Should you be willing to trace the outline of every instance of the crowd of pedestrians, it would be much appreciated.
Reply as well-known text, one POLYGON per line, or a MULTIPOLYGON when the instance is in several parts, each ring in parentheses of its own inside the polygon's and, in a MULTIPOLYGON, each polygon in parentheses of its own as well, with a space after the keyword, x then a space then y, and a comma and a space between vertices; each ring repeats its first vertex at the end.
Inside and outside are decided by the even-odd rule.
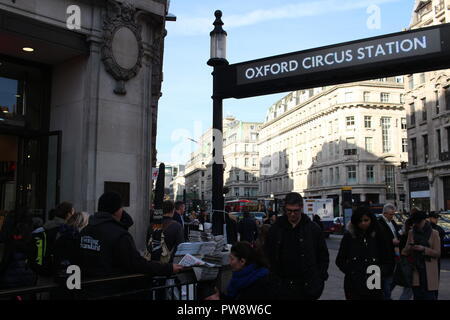
MULTIPOLYGON (((184 267, 173 263, 178 244, 188 241, 185 225, 206 226, 210 220, 206 211, 185 213, 185 204, 181 202, 164 201, 162 205, 163 220, 152 224, 147 234, 145 251, 143 255, 138 251, 129 229, 134 223, 132 218, 123 208, 121 196, 108 191, 99 198, 97 212, 90 216, 83 212, 77 212, 71 203, 63 202, 49 214, 53 217, 44 226, 38 219, 33 219, 29 210, 21 209, 7 216, 0 233, 0 241, 6 245, 0 264, 0 290, 44 284, 66 277, 66 268, 71 265, 79 265, 83 271, 83 280, 135 273, 142 273, 154 276, 170 276, 181 271, 184 267)), ((320 219, 312 219, 303 212, 303 197, 297 193, 290 193, 285 198, 282 216, 270 211, 260 224, 246 211, 240 221, 231 213, 224 213, 227 230, 227 239, 231 247, 229 258, 232 277, 225 291, 217 291, 206 300, 316 300, 321 297, 327 280, 330 258, 320 219)), ((402 227, 396 224, 394 218, 396 207, 387 203, 378 219, 366 206, 355 208, 341 241, 335 264, 345 276, 343 286, 346 300, 390 300, 395 285, 404 287, 400 300, 437 300, 440 274, 440 257, 443 246, 444 231, 437 225, 438 213, 428 215, 418 209, 413 211, 402 227), (369 268, 378 267, 380 286, 368 287, 369 268)), ((102 286, 97 288, 98 293, 116 293, 121 290, 138 287, 143 285, 132 281, 121 287, 102 286)))

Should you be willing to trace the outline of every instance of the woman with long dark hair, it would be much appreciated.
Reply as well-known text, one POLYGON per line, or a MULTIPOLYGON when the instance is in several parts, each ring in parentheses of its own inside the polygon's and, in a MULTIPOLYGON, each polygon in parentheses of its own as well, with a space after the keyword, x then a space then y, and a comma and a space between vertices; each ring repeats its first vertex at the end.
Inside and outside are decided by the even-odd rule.
POLYGON ((32 286, 36 284, 36 275, 29 266, 27 262, 29 256, 30 244, 32 240, 31 234, 33 229, 33 225, 31 213, 28 209, 24 208, 8 214, 9 223, 5 223, 4 227, 1 232, 5 243, 5 247, 2 259, 0 265, 0 289, 10 289, 20 287, 32 286))
POLYGON ((378 266, 382 272, 386 259, 385 250, 381 239, 378 234, 378 228, 375 216, 365 207, 359 207, 354 212, 347 226, 347 230, 344 234, 336 260, 336 264, 341 271, 345 274, 344 285, 345 296, 347 300, 379 300, 383 299, 382 289, 372 289, 368 288, 367 281, 369 276, 368 269, 371 266, 378 266))
POLYGON ((276 283, 271 278, 261 255, 247 242, 237 242, 231 249, 229 260, 231 269, 233 272, 232 278, 229 283, 225 294, 217 292, 205 300, 273 300, 279 297, 276 283))

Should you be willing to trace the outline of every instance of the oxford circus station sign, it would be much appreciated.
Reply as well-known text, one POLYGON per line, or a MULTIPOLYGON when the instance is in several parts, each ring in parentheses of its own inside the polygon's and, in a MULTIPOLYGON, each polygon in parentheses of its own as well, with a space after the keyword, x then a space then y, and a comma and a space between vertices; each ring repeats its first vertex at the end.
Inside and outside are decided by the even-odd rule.
POLYGON ((352 44, 330 49, 319 50, 312 53, 301 53, 292 56, 287 59, 283 58, 273 60, 266 63, 255 63, 237 67, 237 84, 244 84, 294 75, 311 73, 312 72, 330 70, 342 67, 361 65, 371 62, 380 62, 392 59, 402 58, 441 51, 440 40, 440 34, 439 30, 429 30, 410 35, 389 37, 382 40, 377 40, 365 42, 361 44, 352 44))

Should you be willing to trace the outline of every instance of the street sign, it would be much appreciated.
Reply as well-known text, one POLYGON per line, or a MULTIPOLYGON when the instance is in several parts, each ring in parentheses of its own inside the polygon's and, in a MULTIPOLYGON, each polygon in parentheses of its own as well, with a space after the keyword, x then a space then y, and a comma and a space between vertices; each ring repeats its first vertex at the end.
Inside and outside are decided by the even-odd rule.
POLYGON ((152 180, 155 181, 157 180, 159 173, 159 168, 152 168, 152 180))
POLYGON ((302 51, 251 61, 231 65, 219 66, 215 68, 215 77, 217 81, 217 93, 223 98, 241 98, 303 89, 391 76, 442 69, 450 67, 450 23, 442 25, 402 32, 371 38, 302 51))

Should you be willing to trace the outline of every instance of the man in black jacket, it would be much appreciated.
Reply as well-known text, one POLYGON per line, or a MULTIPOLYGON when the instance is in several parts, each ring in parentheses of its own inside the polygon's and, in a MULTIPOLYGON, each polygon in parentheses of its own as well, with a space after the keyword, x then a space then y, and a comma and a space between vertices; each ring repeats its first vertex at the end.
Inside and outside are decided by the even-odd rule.
POLYGON ((386 269, 385 274, 382 278, 382 286, 384 298, 386 300, 391 300, 391 294, 395 286, 393 280, 393 276, 395 268, 395 258, 400 256, 399 246, 400 242, 400 236, 399 232, 400 228, 393 219, 395 215, 396 207, 392 204, 388 203, 383 206, 383 213, 378 219, 381 235, 385 243, 385 250, 387 250, 388 260, 388 264, 386 265, 386 269))
POLYGON ((126 226, 121 222, 123 210, 120 195, 110 192, 102 195, 99 200, 97 213, 90 217, 88 225, 82 230, 80 244, 82 264, 82 275, 87 278, 105 277, 109 276, 125 274, 140 273, 163 276, 168 276, 178 272, 183 268, 179 265, 163 264, 156 262, 150 262, 144 259, 137 250, 131 234, 127 231, 128 225, 126 226))
POLYGON ((238 232, 240 236, 240 241, 246 241, 250 243, 254 243, 257 237, 257 227, 255 219, 251 217, 249 212, 248 211, 244 211, 243 215, 243 219, 239 222, 238 227, 238 232))
POLYGON ((303 199, 301 195, 297 193, 291 193, 286 196, 284 209, 285 215, 277 220, 275 224, 270 228, 265 245, 266 256, 268 257, 271 272, 280 278, 283 292, 282 299, 295 300, 317 300, 321 295, 323 291, 325 282, 328 278, 329 255, 327 246, 322 232, 319 226, 311 221, 307 215, 303 213, 303 199))

